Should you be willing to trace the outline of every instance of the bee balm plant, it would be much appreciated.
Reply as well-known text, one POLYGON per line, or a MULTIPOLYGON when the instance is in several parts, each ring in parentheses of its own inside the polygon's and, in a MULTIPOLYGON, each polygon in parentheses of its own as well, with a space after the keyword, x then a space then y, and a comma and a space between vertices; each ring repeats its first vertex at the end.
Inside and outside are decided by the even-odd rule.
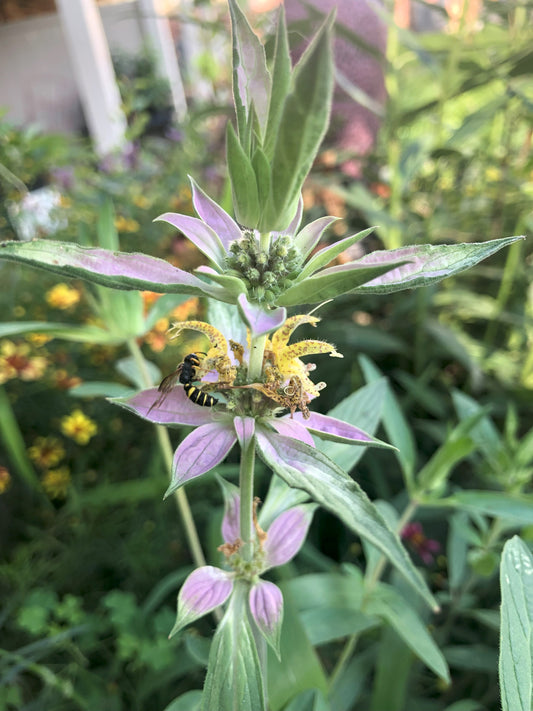
MULTIPOLYGON (((354 424, 315 409, 325 382, 316 382, 309 358, 341 358, 334 345, 321 340, 295 339, 294 332, 303 324, 319 328, 319 319, 307 307, 348 294, 384 294, 427 285, 468 268, 519 238, 513 237, 476 244, 416 245, 389 251, 377 251, 338 266, 329 266, 334 258, 372 230, 365 230, 320 250, 320 238, 336 217, 323 217, 302 226, 302 185, 317 153, 329 121, 334 72, 331 45, 334 17, 328 16, 296 66, 291 66, 283 10, 279 14, 272 62, 267 63, 264 49, 235 0, 229 0, 233 37, 233 90, 237 124, 227 123, 227 163, 233 198, 233 215, 228 214, 191 179, 195 217, 168 212, 158 218, 178 228, 205 256, 208 263, 191 274, 153 257, 40 239, 29 243, 8 242, 0 245, 0 257, 113 288, 201 296, 223 305, 222 312, 229 315, 224 324, 190 321, 175 323, 170 331, 176 339, 188 328, 205 336, 205 350, 188 354, 159 385, 113 402, 160 426, 186 425, 193 428, 174 451, 168 495, 217 467, 234 447, 239 447, 240 466, 238 487, 222 481, 225 505, 220 551, 222 567, 203 565, 190 574, 179 593, 177 618, 172 634, 217 608, 225 609, 213 639, 201 704, 203 711, 260 711, 268 708, 266 644, 282 657, 283 594, 279 586, 262 576, 294 558, 304 541, 317 505, 337 515, 346 526, 387 559, 407 584, 432 611, 438 608, 435 599, 389 523, 353 478, 317 446, 321 440, 359 447, 391 447, 354 424), (258 502, 254 476, 257 457, 272 473, 273 485, 262 507, 258 502)), ((434 662, 428 663, 446 681, 447 665, 428 632, 420 632, 434 662)), ((424 629, 413 606, 411 611, 419 626, 424 629)), ((368 595, 377 581, 370 576, 368 595)))

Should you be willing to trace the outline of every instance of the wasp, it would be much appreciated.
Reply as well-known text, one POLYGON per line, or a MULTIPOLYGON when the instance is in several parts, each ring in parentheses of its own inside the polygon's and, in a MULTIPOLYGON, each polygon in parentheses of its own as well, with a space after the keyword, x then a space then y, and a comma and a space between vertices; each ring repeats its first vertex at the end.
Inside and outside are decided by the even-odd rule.
POLYGON ((196 371, 201 362, 198 354, 207 355, 202 352, 187 354, 184 359, 177 367, 175 371, 164 378, 159 385, 158 390, 161 394, 150 409, 159 406, 164 400, 175 385, 177 381, 183 385, 186 395, 192 402, 201 406, 210 407, 214 406, 219 400, 204 392, 191 383, 196 379, 196 371))

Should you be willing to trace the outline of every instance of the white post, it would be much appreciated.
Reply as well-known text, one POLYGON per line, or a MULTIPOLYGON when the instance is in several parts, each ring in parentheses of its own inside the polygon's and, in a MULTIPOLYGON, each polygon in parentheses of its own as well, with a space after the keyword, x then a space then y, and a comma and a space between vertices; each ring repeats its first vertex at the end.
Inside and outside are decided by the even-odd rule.
POLYGON ((63 27, 87 124, 97 153, 103 156, 125 144, 126 120, 122 111, 120 94, 116 82, 110 54, 100 15, 94 0, 55 0, 63 27))
POLYGON ((142 23, 151 48, 155 53, 159 75, 169 81, 173 105, 178 119, 184 118, 187 112, 186 98, 178 65, 176 52, 167 17, 160 14, 157 7, 157 0, 137 0, 142 23))

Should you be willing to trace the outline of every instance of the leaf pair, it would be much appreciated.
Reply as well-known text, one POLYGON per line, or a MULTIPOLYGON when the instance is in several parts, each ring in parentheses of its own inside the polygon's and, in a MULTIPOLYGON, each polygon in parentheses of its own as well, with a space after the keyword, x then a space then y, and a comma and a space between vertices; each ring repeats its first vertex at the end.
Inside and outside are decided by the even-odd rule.
POLYGON ((324 22, 293 71, 291 67, 284 12, 280 9, 276 35, 272 72, 268 69, 263 45, 254 33, 235 0, 230 0, 233 43, 233 91, 237 122, 237 133, 230 123, 227 129, 227 159, 236 217, 240 223, 263 232, 285 229, 295 214, 303 182, 308 174, 328 126, 334 82, 333 61, 331 46, 332 14, 324 22))

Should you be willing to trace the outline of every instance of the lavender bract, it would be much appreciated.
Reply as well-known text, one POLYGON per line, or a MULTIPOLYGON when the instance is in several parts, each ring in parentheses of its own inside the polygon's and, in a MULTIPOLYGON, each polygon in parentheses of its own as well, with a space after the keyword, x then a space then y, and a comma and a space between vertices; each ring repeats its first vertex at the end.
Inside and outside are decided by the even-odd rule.
POLYGON ((191 573, 182 586, 178 598, 177 620, 169 636, 176 634, 187 625, 228 601, 233 592, 235 583, 239 580, 246 584, 248 591, 248 609, 261 633, 279 657, 279 643, 283 613, 283 597, 281 591, 274 583, 260 579, 260 575, 273 567, 285 564, 297 554, 305 540, 316 504, 304 504, 288 509, 276 517, 267 530, 263 531, 254 514, 254 529, 253 552, 250 560, 244 559, 240 552, 244 542, 240 538, 239 518, 240 512, 240 497, 236 488, 226 483, 224 487, 225 499, 225 513, 222 525, 223 545, 218 549, 224 554, 229 571, 212 566, 204 566, 191 573))

